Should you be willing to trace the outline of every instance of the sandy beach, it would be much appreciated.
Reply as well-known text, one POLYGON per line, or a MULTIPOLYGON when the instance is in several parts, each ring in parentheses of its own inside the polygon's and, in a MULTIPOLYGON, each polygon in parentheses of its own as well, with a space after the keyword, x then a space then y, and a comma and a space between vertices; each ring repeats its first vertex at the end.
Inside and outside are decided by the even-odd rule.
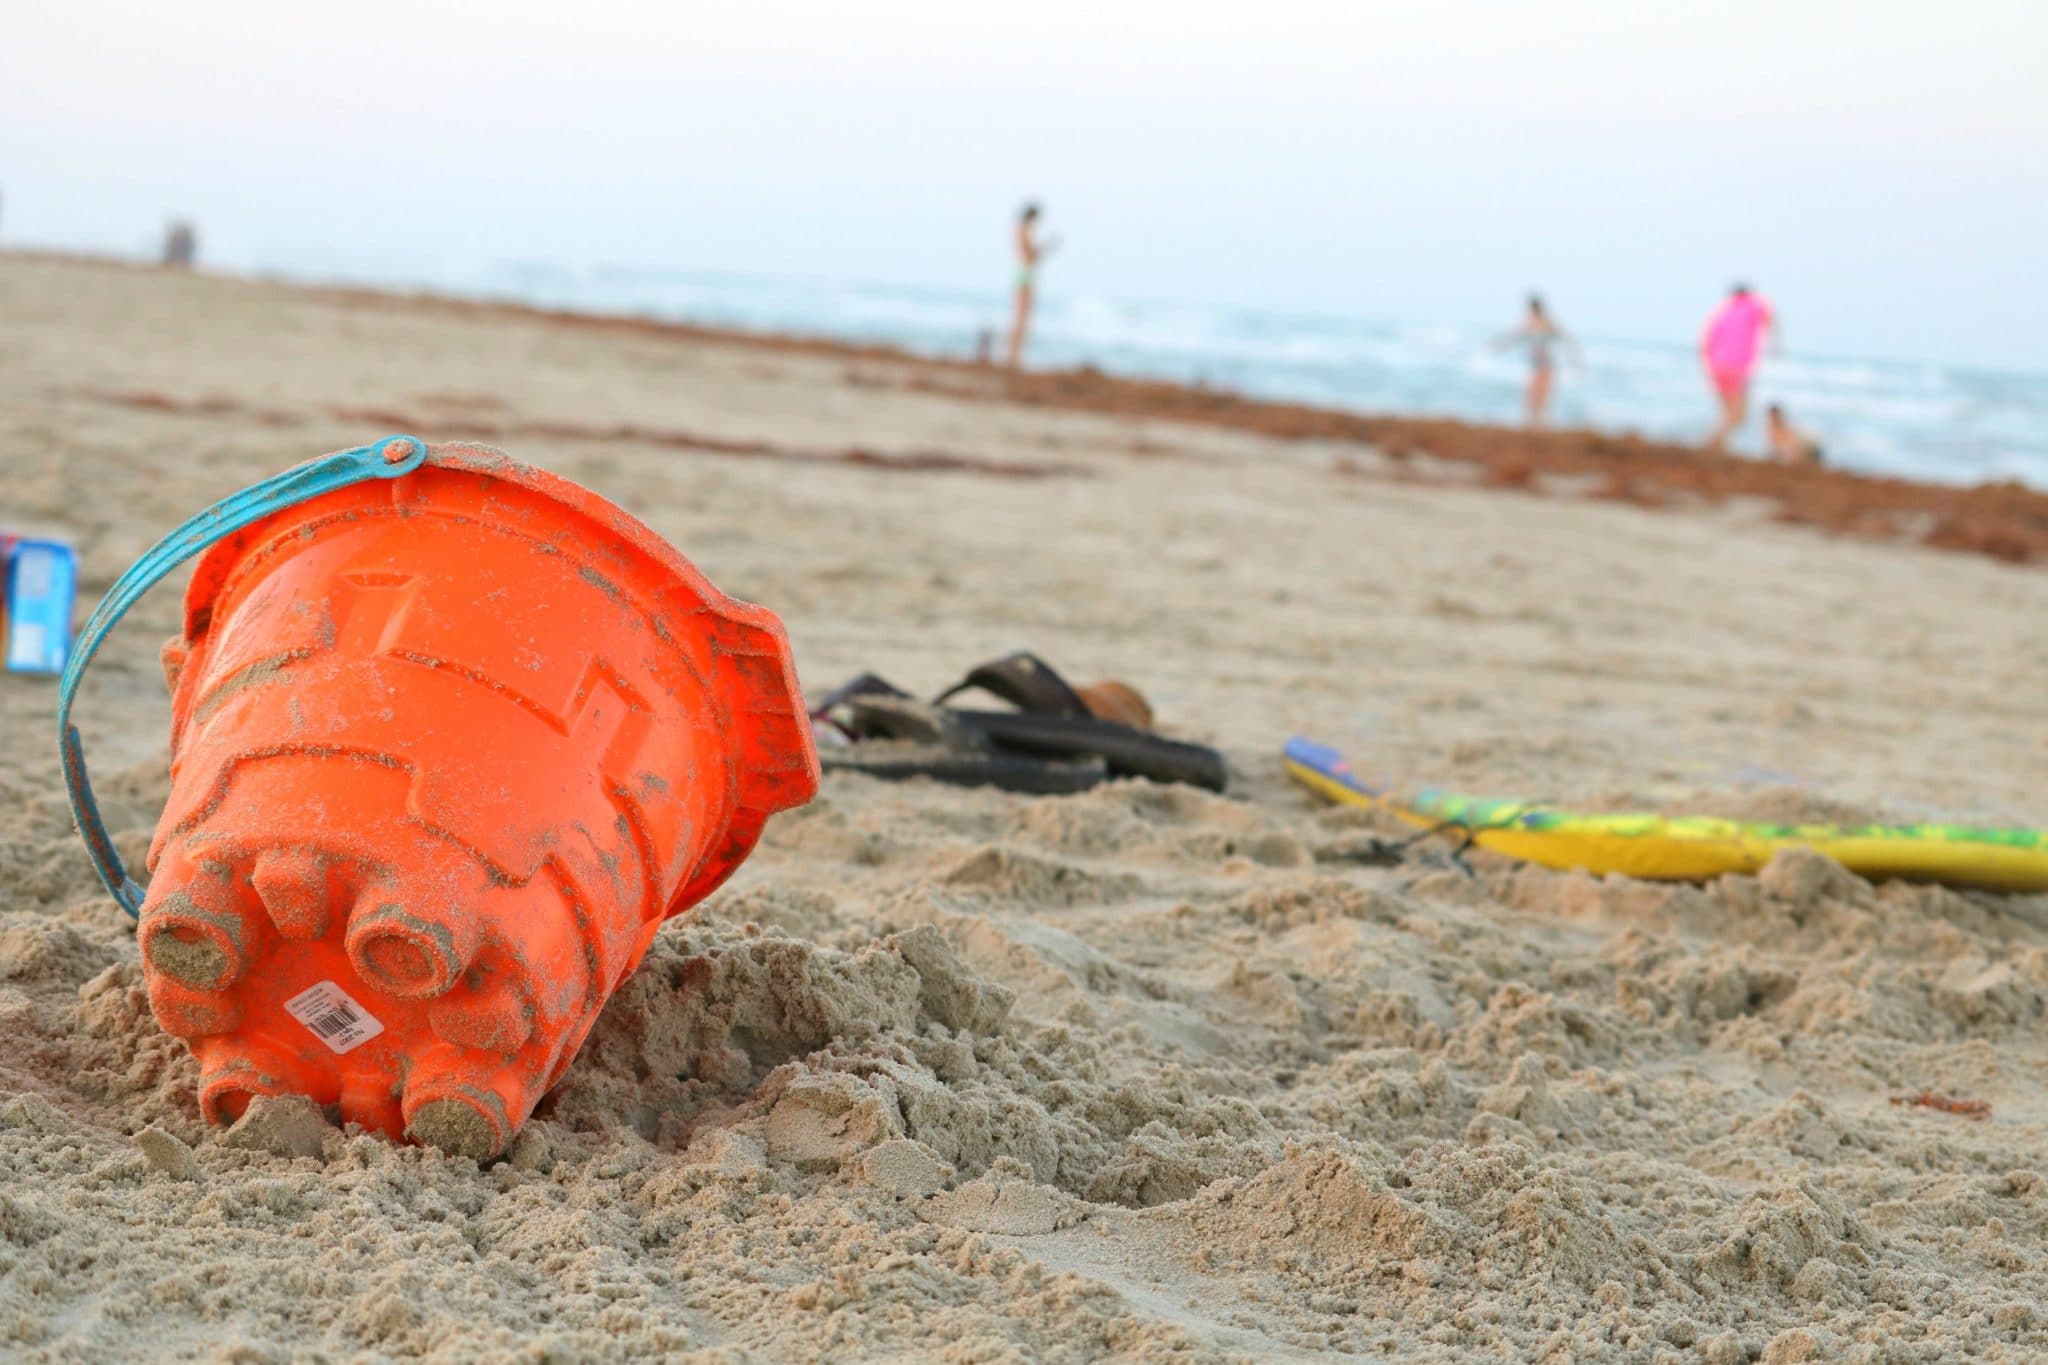
MULTIPOLYGON (((1318 803, 1283 775, 1282 740, 1312 733, 1384 776, 1571 803, 1742 816, 2044 823, 2048 499, 2015 487, 1972 494, 1695 458, 1667 448, 1313 414, 1077 374, 1018 383, 874 351, 0 254, 0 525, 74 539, 89 602, 165 530, 213 500, 301 459, 394 433, 484 441, 592 488, 642 518, 725 590, 782 616, 808 693, 867 669, 931 693, 983 658, 1027 647, 1079 680, 1117 675, 1145 690, 1168 733, 1220 747, 1233 769, 1227 796, 1121 781, 1076 797, 1034 798, 833 775, 810 807, 780 816, 732 884, 664 932, 507 1159, 488 1166, 343 1130, 222 1135, 199 1120, 192 1060, 149 1017, 131 924, 97 885, 66 811, 48 681, 0 673, 0 1351, 9 1358, 934 1360, 1251 1359, 2020 1360, 2048 1355, 2048 899, 1867 883, 1810 854, 1700 887, 1595 879, 1417 844, 1393 867, 1364 856, 1391 821, 1318 803), (1990 1102, 1986 1120, 1891 1103, 1928 1090, 1990 1102)), ((179 621, 167 584, 113 637, 79 710, 110 825, 134 862, 166 797, 167 706, 157 650, 179 621)))

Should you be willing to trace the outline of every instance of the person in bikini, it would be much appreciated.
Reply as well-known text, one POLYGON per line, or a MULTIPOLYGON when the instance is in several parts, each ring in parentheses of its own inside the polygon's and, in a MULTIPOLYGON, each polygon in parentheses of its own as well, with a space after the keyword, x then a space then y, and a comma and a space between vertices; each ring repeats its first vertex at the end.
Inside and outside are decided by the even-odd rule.
POLYGON ((1781 346, 1775 313, 1768 302, 1745 285, 1738 283, 1706 323, 1701 342, 1702 359, 1720 408, 1720 418, 1706 441, 1707 448, 1718 452, 1747 419, 1749 386, 1767 335, 1774 353, 1781 346))
POLYGON ((1013 315, 1007 339, 1005 365, 1014 370, 1021 365, 1035 298, 1035 276, 1041 261, 1055 250, 1058 239, 1042 239, 1035 235, 1041 208, 1036 202, 1028 202, 1021 209, 1014 231, 1014 242, 1019 264, 1013 297, 1013 315))
POLYGON ((1531 365, 1524 397, 1525 424, 1533 430, 1545 427, 1559 352, 1569 348, 1576 356, 1577 346, 1548 314, 1542 296, 1533 293, 1528 297, 1525 318, 1519 326, 1499 339, 1497 347, 1526 347, 1531 365))

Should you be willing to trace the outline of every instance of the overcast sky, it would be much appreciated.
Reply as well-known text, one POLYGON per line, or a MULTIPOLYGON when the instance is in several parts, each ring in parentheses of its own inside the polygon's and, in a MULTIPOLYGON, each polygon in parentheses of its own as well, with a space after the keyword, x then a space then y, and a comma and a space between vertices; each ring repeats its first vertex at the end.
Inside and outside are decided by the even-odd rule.
POLYGON ((2048 1, 1815 3, 1786 0, 1435 0, 1194 4, 1187 0, 1054 0, 997 7, 966 0, 510 3, 357 0, 341 6, 12 0, 0 36, 0 241, 142 249, 172 211, 196 217, 208 255, 239 260, 322 247, 459 260, 505 257, 737 270, 943 286, 1005 287, 1008 219, 1021 197, 1040 196, 1067 246, 1045 276, 1048 291, 1241 304, 1419 322, 1508 323, 1524 290, 1541 286, 1566 324, 1594 334, 1686 340, 1732 278, 1750 278, 1780 303, 1792 349, 2048 369, 2048 1))

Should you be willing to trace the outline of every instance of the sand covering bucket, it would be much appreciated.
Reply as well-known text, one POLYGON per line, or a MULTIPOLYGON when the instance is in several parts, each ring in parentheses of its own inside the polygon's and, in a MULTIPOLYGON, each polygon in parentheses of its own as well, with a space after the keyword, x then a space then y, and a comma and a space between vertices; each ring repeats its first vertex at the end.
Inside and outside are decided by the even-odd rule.
POLYGON ((782 628, 772 613, 725 597, 647 527, 592 493, 485 448, 395 438, 305 464, 194 517, 123 576, 82 631, 59 708, 73 806, 104 881, 138 920, 142 968, 156 1020, 188 1042, 202 1069, 200 1104, 210 1122, 232 1122, 256 1095, 302 1094, 360 1125, 484 1159, 500 1151, 570 1063, 604 1003, 641 959, 660 924, 712 892, 750 853, 768 816, 814 795, 818 768, 782 628), (94 807, 69 709, 78 679, 108 630, 152 582, 203 549, 186 597, 184 631, 162 653, 173 698, 171 792, 150 849, 147 891, 126 875, 94 807))

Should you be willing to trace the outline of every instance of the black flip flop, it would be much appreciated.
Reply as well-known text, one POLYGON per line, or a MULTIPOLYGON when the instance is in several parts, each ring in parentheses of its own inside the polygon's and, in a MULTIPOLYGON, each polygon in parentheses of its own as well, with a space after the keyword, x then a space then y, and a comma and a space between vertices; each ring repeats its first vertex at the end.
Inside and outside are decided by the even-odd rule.
POLYGON ((822 767, 831 772, 852 772, 893 782, 924 777, 953 786, 988 787, 1029 795, 1064 795, 1085 791, 1109 779, 1108 766, 1099 758, 1073 760, 1024 757, 999 753, 958 753, 925 745, 879 740, 821 752, 822 767))
POLYGON ((1208 747, 1166 739, 1150 732, 1093 715, 1078 692, 1047 663, 1029 652, 1019 651, 975 667, 959 682, 939 694, 934 701, 942 705, 957 695, 977 687, 1017 707, 1017 713, 956 709, 951 712, 1000 747, 1063 757, 1100 756, 1113 776, 1134 776, 1167 783, 1180 783, 1218 792, 1225 790, 1228 772, 1220 753, 1208 747))
POLYGON ((1061 757, 1095 756, 1105 761, 1112 776, 1140 777, 1163 783, 1179 783, 1221 793, 1227 787, 1227 769, 1221 755, 1212 748, 1168 739, 1111 721, 1018 713, 961 710, 950 713, 966 726, 981 733, 998 748, 1061 757))
POLYGON ((919 701, 873 675, 863 675, 830 694, 813 712, 814 718, 831 723, 854 742, 848 746, 820 748, 820 761, 827 771, 854 772, 892 782, 922 777, 956 786, 991 787, 1022 794, 1055 795, 1080 792, 1108 780, 1109 768, 1100 757, 1047 756, 1001 751, 983 731, 962 721, 957 713, 939 705, 919 701))
POLYGON ((1084 790, 1112 776, 1185 784, 1221 793, 1227 786, 1227 770, 1221 755, 1209 747, 1176 741, 1092 714, 1077 691, 1038 656, 1021 651, 981 664, 926 705, 874 674, 863 674, 829 693, 811 712, 813 719, 833 725, 855 743, 820 751, 824 767, 890 778, 925 776, 962 785, 986 785, 1041 794, 1084 790), (969 710, 946 705, 955 695, 978 688, 1019 708, 1015 711, 969 710))

